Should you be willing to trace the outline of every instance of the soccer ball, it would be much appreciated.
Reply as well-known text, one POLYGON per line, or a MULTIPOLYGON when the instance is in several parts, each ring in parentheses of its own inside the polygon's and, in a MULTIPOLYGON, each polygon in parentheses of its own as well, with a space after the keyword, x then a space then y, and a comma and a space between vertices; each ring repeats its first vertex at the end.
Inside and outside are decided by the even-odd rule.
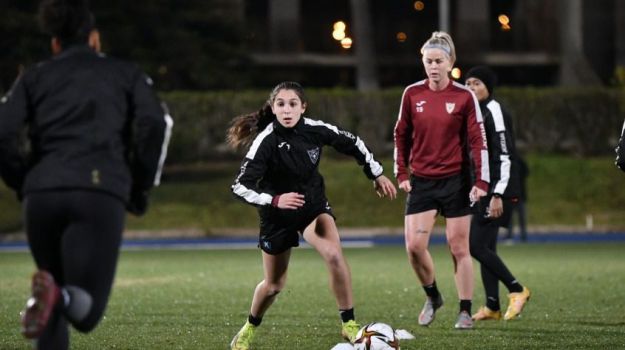
POLYGON ((376 322, 368 324, 361 328, 357 334, 354 344, 354 348, 357 350, 400 350, 399 340, 395 335, 395 330, 389 325, 384 323, 376 322))

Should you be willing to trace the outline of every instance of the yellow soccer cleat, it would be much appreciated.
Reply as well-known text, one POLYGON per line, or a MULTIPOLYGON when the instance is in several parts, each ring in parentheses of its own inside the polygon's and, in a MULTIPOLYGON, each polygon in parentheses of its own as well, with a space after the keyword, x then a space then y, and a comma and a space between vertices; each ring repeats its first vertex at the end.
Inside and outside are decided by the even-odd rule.
POLYGON ((504 320, 511 320, 518 317, 521 313, 525 305, 530 298, 531 293, 529 289, 523 286, 523 291, 516 293, 509 293, 509 304, 506 312, 504 316, 504 320))
POLYGON ((502 318, 502 314, 500 310, 494 311, 487 307, 488 306, 483 306, 479 308, 479 309, 472 317, 472 319, 476 321, 489 320, 499 320, 502 318))
POLYGON ((235 336, 232 340, 230 344, 232 350, 249 350, 253 338, 257 327, 248 322, 245 323, 245 324, 235 336))
POLYGON ((342 327, 341 334, 343 338, 353 344, 356 339, 357 334, 359 330, 362 327, 356 321, 352 320, 350 320, 350 321, 342 323, 342 327))

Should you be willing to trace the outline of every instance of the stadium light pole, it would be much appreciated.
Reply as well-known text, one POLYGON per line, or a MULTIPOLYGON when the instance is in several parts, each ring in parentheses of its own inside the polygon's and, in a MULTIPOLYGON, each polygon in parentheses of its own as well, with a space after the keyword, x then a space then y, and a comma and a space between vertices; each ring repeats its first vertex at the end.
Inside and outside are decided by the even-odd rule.
POLYGON ((448 33, 450 33, 450 1, 448 0, 439 0, 438 4, 439 6, 439 30, 444 31, 448 33))
POLYGON ((369 0, 351 0, 350 3, 353 17, 354 39, 356 62, 356 84, 358 91, 374 91, 379 89, 379 84, 377 72, 377 59, 374 44, 374 40, 369 0))

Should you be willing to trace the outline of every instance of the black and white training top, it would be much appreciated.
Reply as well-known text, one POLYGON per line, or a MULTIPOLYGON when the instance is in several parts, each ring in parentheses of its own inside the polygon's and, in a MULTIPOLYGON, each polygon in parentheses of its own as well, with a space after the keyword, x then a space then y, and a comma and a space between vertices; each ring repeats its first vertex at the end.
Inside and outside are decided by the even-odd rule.
POLYGON ((302 117, 293 128, 284 128, 277 120, 268 125, 264 130, 257 135, 241 165, 240 171, 232 187, 232 191, 236 197, 250 204, 257 206, 271 205, 273 197, 284 193, 295 192, 305 195, 306 205, 325 200, 325 188, 323 179, 318 170, 323 146, 330 145, 338 151, 355 158, 359 164, 363 166, 363 170, 368 178, 372 180, 383 174, 383 166, 374 159, 372 154, 361 139, 349 132, 327 123, 302 117))
POLYGON ((479 103, 484 120, 484 125, 487 137, 489 156, 489 163, 491 183, 490 194, 495 193, 501 195, 506 198, 514 198, 519 196, 520 187, 519 170, 515 168, 519 165, 514 161, 517 156, 512 122, 509 115, 496 100, 489 98, 479 103))

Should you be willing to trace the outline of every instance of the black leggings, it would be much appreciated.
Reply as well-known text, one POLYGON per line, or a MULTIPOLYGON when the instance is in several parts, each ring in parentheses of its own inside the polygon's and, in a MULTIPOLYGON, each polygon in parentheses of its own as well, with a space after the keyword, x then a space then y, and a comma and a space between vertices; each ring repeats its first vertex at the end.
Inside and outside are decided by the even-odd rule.
MULTIPOLYGON (((125 218, 125 204, 119 199, 103 192, 72 190, 29 193, 25 198, 23 206, 27 233, 30 249, 38 269, 49 271, 59 286, 76 286, 87 292, 92 297, 92 307, 84 319, 71 325, 81 332, 89 332, 98 324, 102 317, 108 301, 115 273, 125 218)), ((63 314, 62 307, 57 307, 50 319, 48 326, 38 341, 38 349, 67 349, 69 345, 68 320, 63 314)))
POLYGON ((499 305, 499 280, 509 289, 514 281, 515 283, 515 278, 508 269, 496 252, 499 224, 496 222, 488 222, 480 219, 474 216, 471 222, 470 239, 470 251, 472 256, 480 262, 480 268, 483 285, 485 290, 486 298, 499 305))

